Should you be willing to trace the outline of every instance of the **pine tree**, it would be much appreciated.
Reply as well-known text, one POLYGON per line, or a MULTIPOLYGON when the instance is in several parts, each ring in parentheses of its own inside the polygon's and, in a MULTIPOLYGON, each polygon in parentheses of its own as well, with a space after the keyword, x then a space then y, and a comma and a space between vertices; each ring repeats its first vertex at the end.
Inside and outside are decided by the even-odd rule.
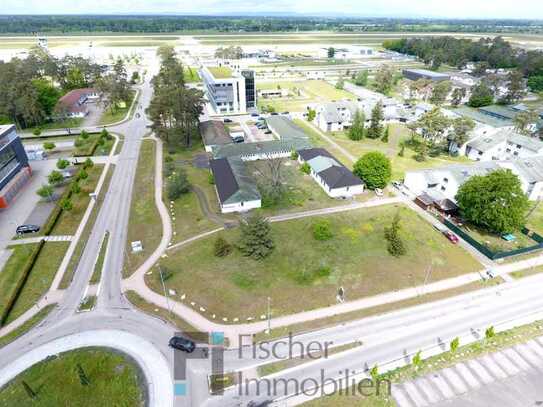
POLYGON ((389 133, 390 131, 389 126, 386 126, 384 133, 381 139, 382 142, 387 143, 388 143, 389 139, 389 133))
POLYGON ((225 240, 222 236, 219 236, 216 240, 214 246, 214 255, 217 257, 225 257, 231 253, 232 247, 229 242, 225 240))
POLYGON ((363 112, 359 110, 356 110, 351 128, 349 129, 348 136, 351 140, 357 141, 364 138, 364 126, 365 118, 363 112))
POLYGON ((80 364, 77 364, 77 370, 81 385, 86 386, 90 384, 90 381, 87 376, 85 372, 80 364))
POLYGON ((373 139, 377 139, 381 137, 383 132, 382 122, 384 118, 383 106, 379 101, 374 107, 371 114, 370 125, 367 132, 367 136, 373 139))
POLYGON ((268 221, 264 219, 261 215, 255 214, 249 218, 244 222, 241 223, 241 235, 237 246, 244 256, 250 257, 256 260, 261 260, 268 256, 274 250, 274 243, 270 235, 271 229, 268 221))
POLYGON ((390 254, 395 257, 399 257, 406 254, 406 249, 403 240, 399 234, 400 228, 400 216, 398 212, 394 218, 390 227, 386 227, 384 232, 385 234, 385 238, 388 242, 387 249, 390 254))

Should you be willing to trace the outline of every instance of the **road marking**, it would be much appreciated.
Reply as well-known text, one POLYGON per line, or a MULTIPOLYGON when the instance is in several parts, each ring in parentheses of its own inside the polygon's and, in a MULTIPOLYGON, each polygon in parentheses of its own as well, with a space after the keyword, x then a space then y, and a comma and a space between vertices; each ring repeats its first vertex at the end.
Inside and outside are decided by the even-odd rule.
POLYGON ((393 385, 393 389, 392 392, 393 396, 397 403, 398 407, 412 407, 414 406, 402 386, 398 385, 393 385))
POLYGON ((515 350, 535 368, 539 368, 539 370, 542 366, 542 362, 528 346, 524 344, 520 344, 520 345, 515 346, 515 350))
POLYGON ((445 378, 454 389, 457 394, 462 394, 468 391, 467 387, 458 375, 450 368, 446 368, 442 370, 442 373, 445 378))
POLYGON ((507 359, 503 353, 499 352, 493 355, 493 359, 501 366, 508 375, 514 375, 520 372, 520 369, 519 369, 512 363, 507 359))
POLYGON ((489 355, 485 355, 485 356, 479 359, 479 360, 486 369, 486 370, 490 372, 491 375, 498 379, 504 379, 508 377, 508 376, 504 371, 489 355))
POLYGON ((479 379, 483 381, 484 384, 488 384, 494 382, 494 379, 480 363, 476 360, 471 360, 473 361, 468 361, 467 364, 476 374, 479 378, 479 379))
POLYGON ((536 341, 532 340, 531 340, 526 343, 526 344, 530 350, 531 349, 539 358, 543 359, 543 349, 536 341))
POLYGON ((454 367, 470 388, 479 388, 481 384, 480 385, 479 381, 472 373, 465 364, 461 363, 460 363, 454 367))
POLYGON ((405 384, 404 382, 404 387, 410 397, 414 402, 416 406, 421 407, 426 406, 429 404, 428 403, 421 394, 420 394, 418 389, 413 382, 406 382, 405 384))
POLYGON ((511 348, 503 350, 503 354, 507 357, 522 370, 529 370, 532 368, 531 367, 522 357, 515 349, 511 348))
POLYGON ((440 401, 441 399, 440 395, 437 394, 434 390, 432 385, 426 378, 422 377, 416 380, 415 379, 415 384, 426 396, 430 403, 434 403, 440 401))
POLYGON ((445 380, 440 374, 434 374, 430 379, 436 386, 440 391, 444 397, 444 398, 448 399, 454 397, 455 395, 448 383, 445 380))

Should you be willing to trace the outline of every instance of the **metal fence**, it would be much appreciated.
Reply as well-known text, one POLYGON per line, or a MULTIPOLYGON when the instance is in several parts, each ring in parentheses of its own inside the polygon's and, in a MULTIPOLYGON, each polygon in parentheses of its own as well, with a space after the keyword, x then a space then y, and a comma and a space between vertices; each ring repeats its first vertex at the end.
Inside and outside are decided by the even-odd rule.
POLYGON ((442 221, 445 225, 480 252, 490 259, 495 260, 509 257, 517 255, 524 254, 543 249, 543 237, 535 232, 523 227, 521 232, 536 242, 534 245, 509 251, 499 252, 495 252, 479 242, 452 222, 446 219, 442 219, 442 221))

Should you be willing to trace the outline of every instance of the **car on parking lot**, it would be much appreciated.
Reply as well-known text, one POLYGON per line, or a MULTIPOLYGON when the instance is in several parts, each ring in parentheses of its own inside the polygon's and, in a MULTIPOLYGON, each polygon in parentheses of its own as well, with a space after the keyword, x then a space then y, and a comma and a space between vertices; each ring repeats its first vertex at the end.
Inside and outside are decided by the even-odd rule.
POLYGON ((401 189, 402 183, 403 182, 397 181, 393 181, 392 184, 395 188, 400 189, 401 189))
POLYGON ((272 132, 271 130, 267 130, 263 132, 265 133, 264 134, 268 135, 273 133, 272 132))
POLYGON ((251 117, 257 117, 260 115, 257 113, 253 113, 252 112, 251 117))
POLYGON ((288 115, 291 113, 287 111, 286 111, 281 113, 284 115, 288 115))
POLYGON ((40 228, 40 226, 28 224, 26 225, 21 225, 16 228, 16 233, 19 235, 29 233, 35 233, 39 232, 40 228))
POLYGON ((195 350, 196 346, 194 342, 188 339, 181 336, 175 336, 171 338, 169 342, 169 346, 175 349, 180 350, 187 353, 191 353, 195 350))
POLYGON ((459 240, 457 236, 453 233, 448 230, 446 230, 442 232, 443 234, 451 243, 456 244, 457 244, 459 240))
POLYGON ((376 196, 381 197, 384 195, 383 190, 379 188, 377 188, 373 191, 375 192, 376 196))
POLYGON ((224 121, 224 123, 230 123, 234 122, 230 119, 226 118, 222 121, 224 121))
POLYGON ((264 123, 259 123, 261 124, 257 124, 256 127, 259 129, 263 129, 267 128, 267 125, 264 123))

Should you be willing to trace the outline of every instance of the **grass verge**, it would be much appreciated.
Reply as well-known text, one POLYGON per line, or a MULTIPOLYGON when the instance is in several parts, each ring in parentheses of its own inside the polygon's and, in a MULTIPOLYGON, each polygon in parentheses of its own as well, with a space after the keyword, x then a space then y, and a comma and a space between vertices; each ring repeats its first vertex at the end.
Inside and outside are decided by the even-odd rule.
POLYGON ((99 283, 101 276, 103 266, 108 245, 109 239, 109 233, 107 230, 103 238, 97 260, 94 267, 94 271, 91 277, 90 282, 91 284, 95 284, 99 283))
POLYGON ((50 304, 43 308, 35 315, 30 319, 19 327, 8 334, 4 336, 0 337, 0 347, 3 347, 12 342, 24 334, 29 331, 35 326, 39 324, 49 313, 55 306, 57 304, 50 304))

